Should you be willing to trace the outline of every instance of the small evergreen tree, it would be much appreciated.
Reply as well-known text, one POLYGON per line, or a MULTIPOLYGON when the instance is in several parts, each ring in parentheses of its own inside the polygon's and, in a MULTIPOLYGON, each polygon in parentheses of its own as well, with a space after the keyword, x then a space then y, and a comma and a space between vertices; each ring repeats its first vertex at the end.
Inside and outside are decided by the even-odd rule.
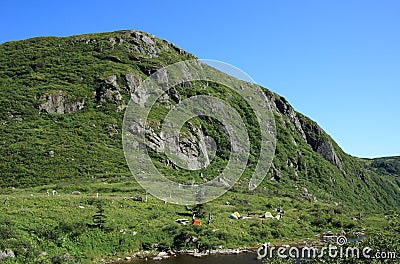
POLYGON ((105 228, 106 220, 107 216, 104 214, 104 210, 103 205, 102 203, 98 203, 97 206, 97 210, 95 214, 94 214, 92 218, 93 218, 94 226, 99 227, 97 228, 103 229, 105 228))
POLYGON ((193 207, 192 211, 196 216, 198 218, 203 218, 205 213, 204 210, 204 204, 197 204, 193 207))

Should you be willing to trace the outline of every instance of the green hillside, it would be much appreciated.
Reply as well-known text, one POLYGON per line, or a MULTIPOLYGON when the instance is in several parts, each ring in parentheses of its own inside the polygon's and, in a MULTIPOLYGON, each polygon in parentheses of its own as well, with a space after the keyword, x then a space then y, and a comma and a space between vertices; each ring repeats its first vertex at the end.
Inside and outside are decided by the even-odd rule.
POLYGON ((386 157, 371 159, 367 159, 365 160, 369 167, 369 168, 382 175, 386 175, 395 176, 393 175, 399 176, 400 174, 400 157, 396 156, 398 157, 386 157))
MULTIPOLYGON (((266 89, 265 93, 274 112, 277 138, 275 156, 270 171, 260 186, 253 191, 248 191, 248 181, 260 153, 259 129, 254 115, 239 95, 220 85, 200 82, 174 87, 173 94, 167 93, 166 99, 158 104, 151 117, 154 133, 158 132, 160 122, 170 107, 182 99, 195 95, 212 95, 227 101, 239 112, 250 132, 251 150, 248 166, 241 180, 224 196, 206 205, 204 211, 212 211, 215 219, 211 226, 187 230, 173 221, 190 214, 181 206, 166 204, 150 196, 148 203, 133 201, 135 195, 144 198, 145 192, 136 182, 128 169, 122 148, 121 133, 123 116, 131 94, 144 79, 159 68, 180 61, 197 58, 173 44, 141 31, 119 31, 110 33, 89 34, 64 38, 44 37, 0 44, 0 138, 2 145, 0 152, 0 196, 5 202, 0 208, 0 251, 11 247, 21 262, 33 259, 65 262, 93 261, 147 247, 153 243, 164 243, 168 247, 174 246, 181 234, 196 234, 203 239, 203 245, 214 247, 222 244, 227 247, 255 246, 268 240, 302 239, 327 230, 376 230, 384 220, 374 221, 376 215, 399 210, 400 202, 399 157, 371 160, 362 160, 347 154, 312 120, 294 110, 284 98, 266 89), (229 214, 235 211, 261 213, 275 210, 280 204, 287 212, 283 221, 263 224, 257 221, 227 223, 229 214), (105 230, 93 222, 93 216, 101 206, 108 218, 105 230), (46 196, 46 190, 56 190, 59 196, 46 196), (122 235, 125 231, 134 235, 122 235), (47 255, 39 256, 43 250, 47 255), (70 257, 62 259, 68 253, 70 257)), ((189 143, 198 144, 197 131, 212 136, 219 146, 216 156, 208 168, 202 170, 203 177, 210 179, 225 166, 229 152, 228 139, 220 123, 210 118, 200 117, 192 120, 182 131, 189 143)), ((157 167, 172 179, 182 182, 202 182, 199 172, 187 171, 171 166, 167 158, 155 148, 148 149, 157 167)))

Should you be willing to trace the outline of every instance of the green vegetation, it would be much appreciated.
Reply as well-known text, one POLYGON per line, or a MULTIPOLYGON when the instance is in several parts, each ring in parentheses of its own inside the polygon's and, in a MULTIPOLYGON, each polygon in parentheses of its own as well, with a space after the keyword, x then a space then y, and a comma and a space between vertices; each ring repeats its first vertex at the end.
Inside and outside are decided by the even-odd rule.
POLYGON ((56 185, 14 190, 9 190, 7 194, 0 195, 0 199, 10 198, 0 209, 0 227, 1 231, 0 248, 15 251, 17 263, 29 263, 33 262, 50 263, 58 261, 63 263, 98 262, 102 259, 114 260, 120 257, 129 256, 138 250, 177 250, 194 248, 205 249, 215 249, 221 246, 225 248, 237 248, 245 246, 257 246, 268 241, 278 245, 297 241, 316 240, 315 234, 330 231, 337 233, 344 231, 351 235, 354 232, 366 232, 368 236, 377 232, 383 232, 385 237, 393 233, 394 228, 398 229, 398 222, 394 223, 395 218, 386 218, 381 214, 367 216, 346 206, 337 206, 327 203, 307 201, 299 201, 286 197, 279 197, 257 194, 251 196, 235 193, 229 193, 206 205, 201 210, 213 213, 213 221, 208 225, 208 213, 200 218, 203 226, 182 225, 175 222, 178 217, 191 219, 192 211, 188 211, 184 206, 167 204, 151 196, 146 201, 136 201, 128 195, 146 195, 135 182, 114 183, 105 181, 86 183, 87 190, 78 195, 70 193, 76 187, 66 185, 58 189, 58 196, 46 196, 46 188, 51 191, 56 185), (282 220, 260 218, 256 216, 252 219, 236 220, 228 219, 231 212, 238 211, 245 215, 252 213, 260 215, 269 210, 275 216, 278 205, 286 209, 282 220), (197 237, 196 241, 184 242, 192 236, 197 237), (100 196, 95 195, 97 190, 103 190, 100 196), (227 200, 231 205, 226 205, 227 200))
MULTIPOLYGON (((399 238, 399 227, 400 229, 399 215, 395 213, 387 216, 387 220, 384 227, 383 232, 379 232, 369 235, 367 239, 359 242, 349 242, 342 246, 343 258, 333 257, 335 253, 340 254, 340 247, 336 247, 337 251, 331 251, 333 252, 332 256, 326 254, 322 257, 302 259, 301 263, 398 263, 400 251, 400 246, 398 242, 399 238), (358 257, 356 252, 347 251, 347 257, 345 251, 349 248, 359 248, 358 257), (366 255, 364 255, 363 250, 367 248, 369 249, 365 251, 366 255)), ((273 258, 265 259, 263 263, 293 263, 294 259, 292 258, 279 258, 276 253, 273 258)))
POLYGON ((400 157, 396 156, 398 157, 385 157, 373 159, 366 159, 364 160, 366 164, 367 164, 369 168, 375 170, 377 173, 391 176, 395 175, 399 176, 400 174, 400 157))
MULTIPOLYGON (((99 262, 101 258, 109 260, 128 255, 138 250, 155 250, 154 245, 158 244, 158 250, 192 248, 207 249, 220 247, 233 248, 259 245, 267 241, 278 243, 315 239, 315 234, 330 230, 334 232, 350 232, 365 230, 369 236, 378 232, 387 237, 393 232, 386 228, 397 224, 388 223, 384 215, 399 210, 399 157, 365 160, 349 156, 312 120, 294 111, 284 98, 265 90, 274 111, 277 136, 276 154, 270 171, 261 185, 253 191, 248 191, 248 183, 260 152, 260 129, 250 106, 236 93, 216 83, 192 82, 189 90, 185 85, 174 87, 181 99, 195 95, 212 95, 226 101, 239 112, 249 133, 251 151, 247 169, 238 183, 221 198, 189 211, 182 206, 165 204, 150 195, 145 203, 145 191, 138 185, 129 171, 122 149, 121 132, 124 108, 129 102, 130 94, 141 81, 159 68, 175 62, 195 58, 172 44, 148 34, 135 31, 120 31, 110 33, 92 34, 63 38, 45 37, 0 44, 0 139, 3 146, 0 150, 0 202, 4 201, 0 206, 0 251, 10 249, 15 253, 16 259, 6 258, 5 262, 32 263, 62 263, 99 262), (257 218, 236 221, 228 219, 230 214, 237 211, 245 215, 251 212, 261 216, 267 211, 274 212, 280 204, 286 212, 280 221, 257 218), (205 212, 204 216, 199 216, 203 226, 182 225, 175 222, 177 218, 191 218, 193 212, 205 212), (213 221, 207 226, 208 212, 213 212, 213 221), (51 195, 54 189, 59 195, 51 195)), ((213 138, 219 147, 210 165, 199 172, 188 171, 170 166, 165 155, 148 148, 155 165, 171 179, 182 182, 198 182, 215 177, 224 167, 230 152, 229 138, 217 120, 202 116, 191 119, 181 130, 183 138, 196 138, 191 127, 195 127, 213 138)), ((160 130, 160 125, 170 106, 178 103, 172 99, 157 102, 151 113, 149 122, 156 133, 160 130)))

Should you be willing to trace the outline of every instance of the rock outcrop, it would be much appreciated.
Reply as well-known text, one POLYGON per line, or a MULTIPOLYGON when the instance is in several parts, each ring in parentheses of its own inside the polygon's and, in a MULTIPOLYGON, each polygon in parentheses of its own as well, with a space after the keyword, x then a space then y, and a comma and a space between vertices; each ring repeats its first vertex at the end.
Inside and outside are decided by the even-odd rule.
POLYGON ((341 170, 343 169, 342 161, 339 157, 336 152, 333 144, 328 135, 314 122, 303 116, 300 120, 301 125, 306 136, 306 140, 308 144, 312 147, 312 149, 318 153, 324 158, 341 170))
MULTIPOLYGON (((318 153, 325 159, 334 165, 341 170, 343 169, 342 161, 337 154, 335 150, 334 146, 332 142, 326 133, 314 122, 300 114, 295 111, 292 106, 288 103, 286 99, 280 96, 268 91, 267 96, 271 103, 271 107, 278 113, 287 117, 287 118, 293 126, 301 135, 314 151, 318 153)), ((294 144, 296 143, 293 138, 294 144)))
POLYGON ((334 149, 333 144, 331 141, 327 140, 322 140, 317 146, 317 147, 316 151, 324 158, 330 162, 341 170, 343 169, 342 163, 340 159, 336 153, 334 149))
MULTIPOLYGON (((157 133, 153 128, 149 127, 143 128, 139 123, 131 124, 129 131, 134 134, 145 131, 146 135, 146 145, 153 150, 159 153, 164 153, 167 146, 169 147, 171 152, 177 155, 178 158, 185 161, 185 163, 190 170, 206 167, 210 164, 214 157, 216 152, 216 147, 215 142, 211 141, 209 137, 206 136, 202 130, 188 123, 189 125, 190 133, 179 137, 179 142, 170 142, 176 139, 161 133, 157 133)), ((168 160, 166 163, 171 164, 172 160, 168 160)))
MULTIPOLYGON (((161 40, 154 36, 154 35, 136 30, 126 30, 120 32, 119 36, 111 37, 106 37, 100 40, 98 39, 94 39, 88 36, 78 36, 72 40, 72 44, 78 44, 82 43, 88 45, 93 45, 98 53, 103 53, 107 49, 113 50, 117 47, 123 47, 130 51, 130 52, 139 53, 148 58, 154 58, 158 57, 165 51, 171 48, 181 55, 186 56, 194 56, 192 55, 166 40, 161 40)), ((108 56, 103 58, 112 60, 116 62, 121 62, 119 58, 112 56, 108 56)))
POLYGON ((293 108, 287 101, 285 98, 272 93, 273 92, 269 92, 270 94, 268 97, 272 105, 272 107, 276 112, 281 113, 281 114, 286 116, 288 119, 300 133, 305 140, 306 138, 305 132, 304 132, 299 119, 299 115, 297 113, 293 108))
POLYGON ((107 78, 98 80, 99 86, 96 90, 96 99, 99 104, 112 103, 118 106, 117 111, 123 111, 127 106, 127 102, 123 100, 122 94, 128 92, 128 96, 132 97, 133 100, 137 100, 143 102, 147 99, 145 91, 140 91, 136 89, 142 82, 142 78, 139 74, 128 73, 121 77, 126 81, 126 85, 119 85, 117 75, 112 75, 107 78))
POLYGON ((7 258, 15 258, 15 256, 14 251, 13 251, 9 249, 5 249, 7 250, 2 251, 4 250, 0 250, 0 260, 5 260, 7 258))
POLYGON ((125 76, 125 81, 127 82, 127 86, 126 88, 131 94, 135 92, 136 88, 142 83, 142 77, 132 73, 127 73, 125 76))
POLYGON ((78 111, 79 110, 83 109, 83 108, 85 104, 85 98, 80 101, 70 101, 66 95, 63 91, 57 91, 57 92, 50 94, 46 94, 40 97, 39 100, 43 102, 39 107, 39 111, 48 113, 49 114, 66 114, 78 111))
POLYGON ((110 101, 116 104, 120 103, 122 99, 122 96, 120 92, 120 88, 117 82, 117 75, 113 75, 101 81, 100 86, 96 91, 96 97, 99 103, 104 103, 108 101, 110 101))

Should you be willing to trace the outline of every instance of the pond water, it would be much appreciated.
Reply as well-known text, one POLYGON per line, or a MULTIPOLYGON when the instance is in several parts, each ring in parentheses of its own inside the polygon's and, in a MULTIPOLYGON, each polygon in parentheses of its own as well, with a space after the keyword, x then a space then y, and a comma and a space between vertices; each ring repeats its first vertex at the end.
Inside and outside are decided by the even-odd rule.
MULTIPOLYGON (((215 264, 260 264, 263 262, 257 259, 257 253, 240 253, 242 254, 224 255, 212 255, 199 258, 188 255, 179 255, 175 257, 172 257, 168 259, 164 259, 159 261, 149 260, 140 260, 136 259, 129 262, 129 263, 142 264, 157 264, 155 263, 162 264, 206 264, 210 263, 215 264)), ((364 236, 362 237, 351 237, 347 238, 349 242, 360 242, 368 238, 364 236)), ((294 263, 301 263, 301 259, 297 259, 294 263)))
POLYGON ((155 263, 162 264, 204 264, 208 263, 213 264, 227 264, 225 263, 234 264, 258 264, 263 263, 257 259, 257 253, 242 253, 235 255, 212 255, 200 258, 195 257, 186 255, 181 255, 167 259, 162 260, 158 261, 148 260, 147 261, 141 260, 135 260, 129 263, 142 264, 146 263, 151 264, 157 264, 155 263))
POLYGON ((361 237, 349 237, 347 238, 347 242, 359 242, 363 241, 367 239, 367 237, 363 236, 361 237))

